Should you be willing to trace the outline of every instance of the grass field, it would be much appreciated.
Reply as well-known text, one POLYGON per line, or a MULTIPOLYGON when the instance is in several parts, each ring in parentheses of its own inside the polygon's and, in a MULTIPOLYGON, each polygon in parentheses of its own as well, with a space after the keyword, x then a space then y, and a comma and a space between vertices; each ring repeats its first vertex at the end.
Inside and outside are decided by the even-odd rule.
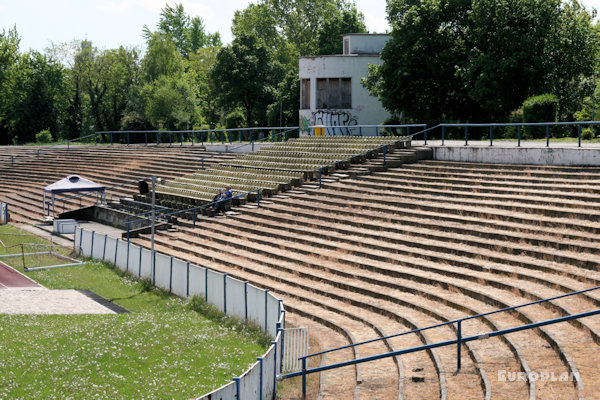
MULTIPOLYGON (((109 315, 46 316, 26 315, 0 315, 0 399, 20 398, 25 399, 186 399, 206 393, 230 381, 248 368, 265 351, 270 339, 257 329, 225 317, 197 298, 192 302, 170 296, 166 293, 149 287, 148 282, 137 282, 104 264, 89 261, 85 266, 46 270, 26 274, 48 288, 61 289, 88 289, 130 310, 131 314, 109 315), (194 310, 201 310, 205 316, 194 310)), ((1 226, 0 234, 9 230, 14 232, 14 228, 1 226)), ((18 261, 14 266, 23 272, 18 261)), ((23 237, 30 241, 34 237, 23 237)))

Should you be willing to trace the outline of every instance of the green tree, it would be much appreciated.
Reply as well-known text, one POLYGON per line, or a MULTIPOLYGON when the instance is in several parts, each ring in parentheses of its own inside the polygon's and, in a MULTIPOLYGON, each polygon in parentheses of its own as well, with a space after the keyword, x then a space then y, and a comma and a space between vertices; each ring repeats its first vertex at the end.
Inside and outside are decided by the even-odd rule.
POLYGON ((276 83, 281 80, 281 69, 278 63, 274 61, 268 48, 253 34, 247 35, 243 34, 235 38, 230 46, 222 47, 217 56, 216 63, 211 73, 211 79, 215 82, 217 90, 220 94, 219 99, 222 106, 228 110, 232 110, 239 106, 243 108, 245 112, 247 126, 266 125, 266 107, 273 102, 276 83))
POLYGON ((158 32, 152 34, 148 40, 148 47, 145 55, 142 61, 142 69, 143 77, 146 82, 150 82, 157 79, 162 75, 171 76, 180 75, 183 71, 183 63, 182 58, 177 48, 176 44, 169 35, 158 32))
POLYGON ((15 27, 7 31, 3 30, 0 34, 0 144, 9 144, 12 140, 14 133, 10 128, 8 115, 13 101, 12 88, 16 82, 15 81, 16 74, 18 73, 17 63, 20 57, 19 49, 20 38, 15 27))
MULTIPOLYGON (((182 4, 176 4, 173 8, 167 4, 161 11, 156 33, 170 37, 175 44, 181 56, 185 59, 189 58, 190 54, 199 50, 200 48, 221 45, 221 41, 219 33, 207 33, 205 29, 204 22, 200 17, 191 18, 186 12, 182 4)), ((144 35, 148 41, 152 38, 153 34, 146 25, 144 28, 144 35)))
POLYGON ((355 7, 342 9, 341 8, 340 12, 333 15, 329 18, 324 20, 317 32, 317 50, 316 55, 343 54, 343 45, 341 39, 342 35, 348 33, 366 33, 367 29, 364 20, 364 16, 355 7))
POLYGON ((35 141, 35 135, 39 132, 46 129, 60 135, 64 125, 63 119, 67 105, 67 100, 66 74, 63 66, 54 60, 38 52, 32 51, 19 57, 16 65, 17 71, 14 76, 14 81, 11 87, 11 100, 5 111, 6 119, 9 128, 8 135, 20 143, 31 142, 35 141))
POLYGON ((177 130, 186 130, 191 128, 197 119, 194 88, 192 81, 188 75, 186 73, 180 77, 163 75, 156 80, 145 84, 141 92, 141 97, 144 104, 144 108, 145 114, 152 126, 158 129, 177 130))
POLYGON ((511 111, 519 107, 526 97, 542 93, 556 94, 565 108, 561 113, 562 118, 577 109, 574 104, 582 100, 586 88, 580 83, 592 73, 593 55, 597 53, 597 42, 589 13, 576 2, 563 3, 559 0, 389 0, 388 5, 388 17, 393 28, 392 37, 382 52, 383 66, 373 67, 365 84, 375 95, 379 96, 386 108, 393 113, 405 115, 414 120, 438 121, 443 120, 475 121, 482 120, 506 120, 511 111))

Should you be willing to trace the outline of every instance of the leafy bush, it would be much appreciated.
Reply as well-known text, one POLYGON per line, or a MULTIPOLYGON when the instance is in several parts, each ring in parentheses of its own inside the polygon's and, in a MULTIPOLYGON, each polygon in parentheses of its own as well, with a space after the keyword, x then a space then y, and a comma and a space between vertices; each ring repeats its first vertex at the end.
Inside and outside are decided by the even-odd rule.
POLYGON ((589 127, 582 130, 581 139, 584 140, 590 140, 594 139, 595 135, 594 130, 591 128, 589 127))
MULTIPOLYGON (((557 120, 558 104, 558 99, 555 95, 549 94, 542 94, 544 95, 534 96, 526 99, 523 104, 523 122, 527 123, 540 122, 554 122, 557 120)), ((541 126, 540 127, 526 126, 524 128, 526 136, 534 138, 541 138, 545 137, 545 127, 541 126)))
POLYGON ((245 121, 245 117, 244 113, 240 110, 235 110, 225 116, 225 128, 229 129, 240 128, 244 126, 245 121))
POLYGON ((36 143, 44 144, 51 143, 53 140, 52 134, 51 134, 50 130, 46 129, 41 131, 35 135, 36 141, 36 143))

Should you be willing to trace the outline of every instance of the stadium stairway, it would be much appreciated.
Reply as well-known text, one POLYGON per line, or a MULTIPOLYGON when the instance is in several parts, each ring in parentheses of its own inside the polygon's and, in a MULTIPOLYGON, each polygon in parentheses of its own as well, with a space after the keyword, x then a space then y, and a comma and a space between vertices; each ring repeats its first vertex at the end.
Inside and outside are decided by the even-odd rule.
MULTIPOLYGON (((207 169, 203 169, 187 175, 165 182, 157 188, 157 198, 159 204, 175 209, 184 209, 208 203, 212 201, 216 193, 227 185, 231 186, 234 196, 241 197, 243 202, 247 196, 252 200, 259 195, 263 197, 275 195, 281 192, 302 184, 305 179, 316 180, 321 175, 335 174, 338 169, 346 170, 353 176, 377 170, 386 170, 382 160, 373 159, 385 155, 388 166, 394 166, 432 156, 429 149, 410 149, 410 141, 400 137, 300 137, 266 147, 254 152, 240 155, 207 169)), ((136 197, 136 200, 148 202, 150 196, 136 197)))
MULTIPOLYGON (((6 165, 0 166, 0 200, 8 203, 11 217, 14 222, 37 223, 42 219, 43 188, 69 175, 76 174, 109 187, 152 175, 172 179, 199 169, 202 163, 202 158, 212 156, 206 159, 206 165, 212 165, 226 160, 234 156, 227 154, 218 155, 207 151, 201 146, 187 146, 99 145, 97 146, 73 146, 69 149, 58 147, 42 153, 38 157, 36 152, 32 154, 29 148, 20 147, 25 153, 15 158, 14 166, 6 165)), ((137 191, 137 185, 133 184, 110 190, 107 194, 108 198, 132 197, 137 191)), ((80 207, 80 202, 74 199, 66 202, 66 211, 80 207)), ((93 204, 96 197, 82 198, 81 206, 93 204)), ((17 148, 11 147, 10 154, 18 154, 17 148)), ((57 210, 62 211, 62 202, 57 202, 57 210)))
MULTIPOLYGON (((270 198, 259 209, 248 207, 241 213, 220 218, 199 218, 195 229, 184 219, 175 231, 158 233, 155 244, 158 250, 231 275, 270 290, 285 301, 290 323, 309 326, 323 348, 345 345, 600 285, 598 250, 600 243, 600 168, 584 168, 496 165, 422 161, 366 175, 357 170, 342 179, 327 180, 321 190, 310 184, 270 198)), ((461 372, 456 373, 456 349, 454 345, 321 373, 320 397, 324 399, 536 399, 600 399, 600 320, 597 316, 464 344, 461 372), (530 379, 514 378, 525 372, 530 379)), ((600 293, 588 293, 463 322, 463 335, 473 335, 600 308, 600 293)), ((325 355, 324 364, 457 338, 456 326, 450 325, 325 355)), ((144 235, 135 242, 148 246, 149 238, 144 235)))

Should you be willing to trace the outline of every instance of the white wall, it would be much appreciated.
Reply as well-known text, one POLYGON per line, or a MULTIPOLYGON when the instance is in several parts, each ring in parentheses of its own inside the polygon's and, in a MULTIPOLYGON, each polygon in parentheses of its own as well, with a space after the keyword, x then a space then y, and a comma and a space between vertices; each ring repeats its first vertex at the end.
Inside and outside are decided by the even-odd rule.
MULTIPOLYGON (((378 56, 340 55, 332 56, 302 57, 299 61, 299 79, 311 79, 310 86, 310 109, 299 110, 301 133, 307 134, 309 125, 341 126, 370 125, 381 124, 389 115, 376 97, 372 97, 360 82, 362 78, 368 76, 368 64, 383 64, 378 56), (317 109, 317 78, 351 78, 352 102, 352 109, 317 109)), ((335 130, 329 130, 328 134, 336 134, 335 130)))
POLYGON ((432 146, 434 160, 486 163, 519 164, 557 165, 570 166, 600 166, 600 149, 562 148, 544 148, 486 147, 474 147, 470 146, 466 147, 442 147, 432 146))

